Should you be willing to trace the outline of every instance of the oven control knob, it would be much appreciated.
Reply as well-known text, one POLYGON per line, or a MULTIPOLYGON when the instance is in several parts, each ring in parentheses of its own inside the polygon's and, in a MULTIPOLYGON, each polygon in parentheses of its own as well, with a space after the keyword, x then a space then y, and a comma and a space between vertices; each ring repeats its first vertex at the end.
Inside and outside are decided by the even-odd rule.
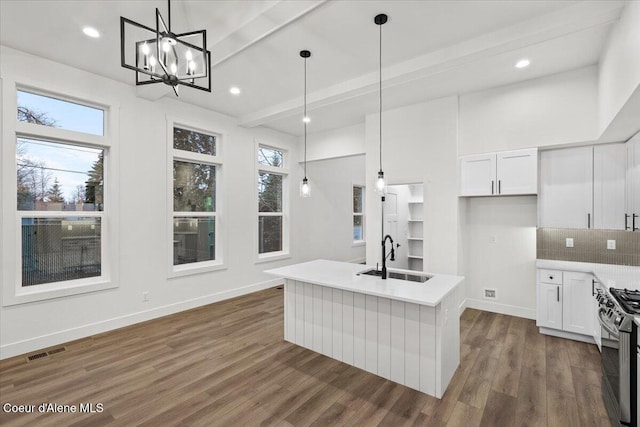
POLYGON ((606 304, 606 306, 610 308, 613 307, 614 307, 614 303, 610 301, 607 301, 606 304))

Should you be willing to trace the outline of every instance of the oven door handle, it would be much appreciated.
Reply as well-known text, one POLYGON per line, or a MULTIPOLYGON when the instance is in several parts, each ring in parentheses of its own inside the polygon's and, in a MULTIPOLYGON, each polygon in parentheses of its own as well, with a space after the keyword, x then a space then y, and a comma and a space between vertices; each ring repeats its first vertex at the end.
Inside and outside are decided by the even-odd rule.
POLYGON ((619 332, 608 326, 604 320, 603 319, 604 310, 603 309, 599 309, 598 314, 598 318, 601 325, 606 331, 617 339, 619 339, 619 332))

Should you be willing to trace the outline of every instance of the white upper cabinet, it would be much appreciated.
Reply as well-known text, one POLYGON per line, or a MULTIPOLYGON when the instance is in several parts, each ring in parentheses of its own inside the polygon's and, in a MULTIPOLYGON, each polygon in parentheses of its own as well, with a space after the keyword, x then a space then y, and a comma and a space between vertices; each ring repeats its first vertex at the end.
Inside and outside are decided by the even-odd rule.
POLYGON ((539 226, 544 227, 575 228, 588 228, 592 227, 593 185, 593 147, 589 146, 543 151, 540 155, 540 169, 539 226))
POLYGON ((593 228, 600 229, 625 229, 625 183, 626 179, 627 147, 623 142, 615 144, 597 145, 593 147, 593 198, 593 228))
POLYGON ((537 194, 537 149, 531 149, 517 150, 461 157, 461 196, 481 196, 504 195, 537 194))
POLYGON ((467 156, 461 158, 461 196, 478 196, 493 195, 496 191, 495 187, 496 183, 496 153, 486 154, 467 156))
MULTIPOLYGON (((629 188, 633 180, 633 165, 629 163, 630 154, 629 142, 542 151, 540 158, 540 174, 539 227, 614 229, 624 230, 626 224, 629 230, 633 221, 633 205, 640 183, 635 190, 629 188)), ((636 216, 636 226, 640 227, 640 222, 636 216)), ((635 170, 640 171, 640 167, 636 166, 635 170)))
POLYGON ((640 132, 625 144, 627 157, 626 180, 625 214, 625 228, 628 230, 633 230, 635 221, 635 231, 640 231, 640 132))
POLYGON ((538 182, 537 183, 538 160, 537 149, 526 149, 524 150, 518 150, 502 152, 497 152, 497 164, 498 194, 503 195, 530 194, 537 194, 538 182))

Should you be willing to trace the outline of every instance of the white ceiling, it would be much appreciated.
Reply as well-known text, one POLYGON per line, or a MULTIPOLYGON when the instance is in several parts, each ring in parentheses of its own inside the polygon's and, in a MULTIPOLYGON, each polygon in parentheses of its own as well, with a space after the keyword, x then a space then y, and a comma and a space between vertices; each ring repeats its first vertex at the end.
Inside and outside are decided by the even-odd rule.
MULTIPOLYGON (((512 83, 597 63, 610 29, 620 16, 625 1, 528 1, 522 0, 500 1, 368 1, 360 0, 236 1, 174 0, 172 4, 172 29, 176 32, 206 29, 212 57, 213 94, 181 87, 180 100, 237 117, 244 126, 262 125, 298 136, 303 130, 301 121, 303 62, 298 53, 303 48, 313 52, 308 64, 309 133, 362 122, 365 115, 377 111, 378 28, 372 18, 380 12, 389 14, 389 21, 383 28, 383 77, 385 109, 419 102, 443 96, 512 83), (524 56, 532 60, 532 65, 521 71, 512 66, 524 56), (235 85, 243 89, 240 96, 229 95, 228 88, 235 85)), ((174 94, 166 85, 154 85, 150 88, 134 88, 134 72, 120 67, 120 15, 153 28, 156 6, 166 18, 167 3, 163 0, 118 1, 114 0, 55 1, 39 0, 1 0, 0 5, 0 40, 2 44, 127 83, 142 96, 152 99, 174 94), (90 39, 80 31, 87 25, 97 28, 103 35, 98 39, 90 39)))

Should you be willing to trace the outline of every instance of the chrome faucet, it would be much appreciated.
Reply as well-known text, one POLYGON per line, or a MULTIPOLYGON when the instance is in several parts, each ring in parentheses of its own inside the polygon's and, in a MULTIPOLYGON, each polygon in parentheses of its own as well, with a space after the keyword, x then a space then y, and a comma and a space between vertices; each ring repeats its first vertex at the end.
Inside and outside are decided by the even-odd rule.
MULTIPOLYGON (((386 259, 390 256, 390 261, 395 261, 395 256, 394 243, 392 238, 390 235, 386 235, 383 239, 381 245, 382 243, 382 264, 381 279, 387 279, 386 259), (387 255, 386 250, 386 241, 389 240, 391 244, 391 250, 387 255)), ((396 244, 396 249, 401 245, 396 244)))

